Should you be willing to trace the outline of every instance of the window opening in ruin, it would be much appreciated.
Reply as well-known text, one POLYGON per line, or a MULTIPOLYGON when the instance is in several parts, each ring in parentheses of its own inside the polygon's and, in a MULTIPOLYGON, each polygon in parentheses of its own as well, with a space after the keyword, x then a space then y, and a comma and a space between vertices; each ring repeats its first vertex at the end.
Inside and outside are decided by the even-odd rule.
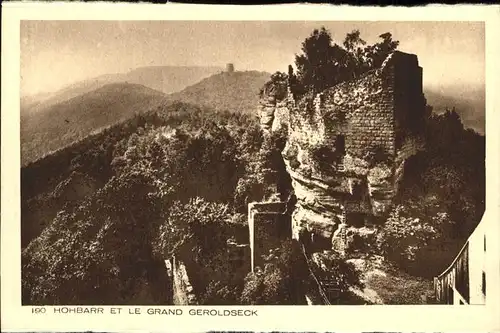
POLYGON ((348 224, 355 227, 361 227, 365 226, 365 217, 366 217, 364 213, 355 212, 351 212, 347 214, 347 224, 348 224))
POLYGON ((357 200, 361 199, 363 195, 363 191, 362 184, 359 182, 354 182, 352 186, 352 194, 353 198, 357 200))
POLYGON ((312 252, 320 252, 324 250, 331 250, 331 239, 326 238, 321 235, 315 234, 315 232, 311 233, 311 248, 312 252))
POLYGON ((345 149, 345 136, 343 135, 338 135, 336 136, 335 147, 336 151, 340 156, 344 156, 346 152, 345 149))

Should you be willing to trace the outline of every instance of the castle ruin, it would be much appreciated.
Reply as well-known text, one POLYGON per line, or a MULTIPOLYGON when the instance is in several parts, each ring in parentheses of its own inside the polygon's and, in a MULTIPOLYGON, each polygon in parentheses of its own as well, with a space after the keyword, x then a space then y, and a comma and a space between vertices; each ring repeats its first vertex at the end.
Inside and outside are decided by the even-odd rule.
MULTIPOLYGON (((422 88, 422 71, 416 55, 399 52, 393 52, 380 67, 370 71, 353 80, 340 83, 317 94, 296 98, 291 91, 289 82, 287 96, 283 99, 277 98, 274 92, 265 93, 260 102, 260 117, 262 129, 268 134, 282 130, 287 132, 286 146, 282 152, 283 159, 291 179, 296 202, 290 215, 291 237, 318 251, 333 250, 346 254, 357 238, 373 234, 373 225, 383 218, 391 207, 398 191, 406 160, 425 147, 423 138, 428 111, 422 88)), ((263 205, 249 204, 249 226, 254 227, 265 222, 252 220, 261 213, 271 214, 258 209, 263 205)), ((251 241, 255 236, 251 230, 251 241)))

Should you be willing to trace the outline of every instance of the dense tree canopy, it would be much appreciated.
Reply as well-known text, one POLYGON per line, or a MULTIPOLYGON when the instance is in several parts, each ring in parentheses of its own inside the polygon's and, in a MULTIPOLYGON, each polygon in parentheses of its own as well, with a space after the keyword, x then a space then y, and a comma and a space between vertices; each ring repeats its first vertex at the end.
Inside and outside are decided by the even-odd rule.
POLYGON ((342 45, 335 43, 330 32, 323 27, 315 30, 303 41, 300 54, 296 54, 295 59, 296 75, 291 64, 287 73, 275 72, 261 90, 261 94, 274 95, 279 101, 286 96, 288 84, 295 96, 299 97, 308 92, 318 92, 344 81, 357 78, 362 74, 370 70, 381 66, 386 57, 397 49, 399 42, 393 40, 390 32, 379 35, 382 41, 369 45, 361 38, 359 30, 354 30, 346 35, 342 45))
MULTIPOLYGON (((291 80, 292 92, 299 96, 308 91, 318 92, 347 80, 353 79, 374 68, 380 67, 389 54, 398 48, 399 42, 393 40, 391 33, 385 33, 379 36, 383 40, 370 46, 361 38, 359 30, 355 30, 347 34, 341 46, 334 42, 330 32, 324 27, 315 30, 302 43, 301 53, 295 56, 296 76, 290 66, 287 77, 291 80)), ((274 77, 274 82, 280 82, 285 74, 281 74, 274 77)))
MULTIPOLYGON (((80 172, 91 178, 95 177, 94 171, 86 167, 92 160, 107 168, 109 175, 103 187, 78 198, 70 205, 54 196, 37 195, 30 205, 37 208, 33 220, 42 213, 49 218, 49 210, 55 211, 43 233, 32 241, 23 252, 23 300, 30 303, 71 304, 78 302, 86 304, 128 302, 165 303, 164 293, 156 293, 154 289, 155 273, 164 267, 162 260, 173 254, 184 255, 193 258, 200 267, 205 267, 207 271, 198 270, 200 275, 216 276, 211 271, 224 267, 221 263, 227 251, 226 240, 238 233, 242 226, 234 205, 235 190, 240 179, 253 179, 247 175, 255 171, 250 164, 261 149, 260 129, 256 120, 252 117, 221 112, 207 114, 196 108, 177 104, 177 113, 147 115, 145 121, 132 120, 108 131, 109 137, 116 138, 109 141, 106 136, 100 136, 86 143, 94 153, 84 155, 70 163, 75 172, 80 172), (114 136, 113 131, 129 131, 124 128, 130 128, 131 134, 122 137, 114 136), (105 155, 105 161, 95 161, 105 155), (178 124, 175 117, 182 117, 178 124)), ((71 182, 64 186, 79 191, 80 184, 71 182)), ((224 275, 230 274, 231 269, 225 269, 224 275)), ((218 280, 223 282, 225 277, 221 275, 218 280)))

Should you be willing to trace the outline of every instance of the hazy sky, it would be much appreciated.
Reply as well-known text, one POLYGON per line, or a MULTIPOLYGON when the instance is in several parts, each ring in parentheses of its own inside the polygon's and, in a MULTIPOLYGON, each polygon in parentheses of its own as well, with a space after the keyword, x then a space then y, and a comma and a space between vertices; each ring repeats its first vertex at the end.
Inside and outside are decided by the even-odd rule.
POLYGON ((485 74, 485 53, 484 24, 472 22, 363 22, 259 21, 111 21, 22 21, 21 26, 21 92, 31 94, 43 91, 52 91, 70 83, 108 73, 124 72, 140 66, 163 65, 225 66, 228 61, 234 63, 237 70, 286 71, 288 64, 293 64, 294 54, 300 52, 301 43, 313 30, 323 25, 330 30, 334 39, 340 44, 346 34, 354 29, 359 29, 363 39, 370 43, 375 42, 382 33, 391 32, 394 39, 399 40, 401 51, 417 54, 424 71, 424 85, 442 87, 452 85, 463 86, 463 91, 472 86, 484 86, 485 74))

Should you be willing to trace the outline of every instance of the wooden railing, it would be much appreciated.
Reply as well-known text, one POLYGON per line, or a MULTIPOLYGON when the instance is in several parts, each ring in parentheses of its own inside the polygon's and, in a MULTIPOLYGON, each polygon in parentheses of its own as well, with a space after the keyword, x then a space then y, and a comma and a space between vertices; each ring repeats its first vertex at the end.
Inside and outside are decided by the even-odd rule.
POLYGON ((469 289, 468 282, 468 269, 463 270, 462 267, 464 264, 468 267, 468 248, 469 242, 467 241, 461 249, 448 268, 438 276, 434 278, 434 284, 436 300, 440 303, 454 303, 453 297, 458 293, 462 303, 467 304, 469 303, 468 298, 468 293, 469 289), (467 280, 466 286, 462 286, 462 280, 467 280))
MULTIPOLYGON (((480 228, 479 224, 474 231, 469 237, 451 263, 442 273, 434 278, 434 284, 436 301, 440 303, 454 303, 454 297, 458 297, 461 304, 470 304, 470 292, 471 288, 469 278, 470 271, 469 262, 470 258, 471 244, 476 246, 472 248, 474 252, 483 246, 477 246, 474 240, 483 240, 483 237, 477 237, 480 228)), ((473 258, 476 257, 476 253, 473 253, 472 252, 473 258)))

